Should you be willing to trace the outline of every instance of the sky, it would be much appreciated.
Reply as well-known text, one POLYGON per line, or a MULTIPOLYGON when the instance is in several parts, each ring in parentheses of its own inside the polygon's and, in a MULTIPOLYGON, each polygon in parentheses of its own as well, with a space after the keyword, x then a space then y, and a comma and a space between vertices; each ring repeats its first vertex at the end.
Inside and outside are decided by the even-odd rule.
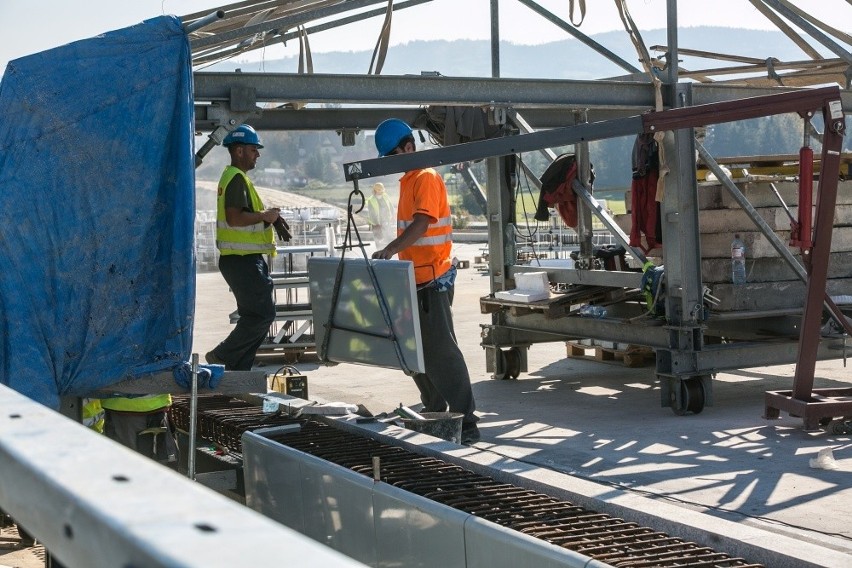
MULTIPOLYGON (((226 5, 214 0, 0 0, 0 69, 4 69, 9 60, 134 24, 162 14, 188 15, 195 12, 212 11, 226 5)), ((490 39, 490 0, 434 0, 429 3, 398 11, 394 14, 391 38, 391 45, 417 40, 438 39, 490 39)), ((746 0, 678 0, 679 27, 706 25, 760 29, 776 28, 746 0)), ((515 0, 500 0, 500 40, 521 44, 538 44, 568 38, 569 35, 515 0)), ((310 36, 310 47, 315 52, 373 50, 383 18, 373 18, 367 21, 310 36)), ((612 0, 588 0, 585 20, 578 29, 586 35, 624 29, 612 0)), ((852 19, 852 4, 847 0, 790 0, 820 19, 842 30, 852 19)), ((640 30, 666 27, 666 0, 628 0, 627 5, 640 30)), ((298 53, 298 42, 291 42, 287 46, 271 47, 240 57, 247 60, 273 59, 298 53)), ((539 4, 567 21, 569 0, 539 0, 539 4)))

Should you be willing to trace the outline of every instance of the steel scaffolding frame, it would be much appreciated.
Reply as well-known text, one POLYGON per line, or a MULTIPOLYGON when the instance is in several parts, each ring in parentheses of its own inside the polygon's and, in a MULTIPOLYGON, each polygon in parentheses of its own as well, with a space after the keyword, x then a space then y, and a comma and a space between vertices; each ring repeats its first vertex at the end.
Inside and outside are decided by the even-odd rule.
MULTIPOLYGON (((492 27, 492 78, 452 78, 437 76, 396 76, 195 72, 197 126, 213 130, 211 141, 220 142, 225 133, 246 119, 259 129, 315 129, 372 128, 386 117, 397 116, 413 122, 420 110, 409 105, 461 105, 485 107, 494 111, 520 112, 533 129, 577 125, 576 151, 580 162, 588 162, 588 132, 595 129, 600 138, 637 133, 634 116, 655 106, 655 87, 626 62, 530 0, 518 0, 629 72, 631 81, 602 80, 588 81, 500 78, 499 27, 499 1, 490 0, 492 27), (259 110, 258 103, 295 101, 367 104, 369 108, 259 110), (608 121, 603 133, 594 123, 608 121)), ((483 325, 487 367, 498 379, 509 376, 510 356, 516 371, 526 371, 526 349, 533 343, 579 338, 596 338, 648 346, 657 350, 657 373, 661 380, 661 403, 682 414, 690 407, 685 398, 702 396, 701 406, 712 403, 712 375, 721 370, 797 361, 796 341, 736 343, 706 346, 703 335, 711 323, 699 321, 694 310, 702 301, 698 215, 694 133, 690 125, 669 131, 663 142, 671 168, 661 209, 667 286, 666 321, 664 326, 627 326, 620 322, 579 318, 552 318, 534 313, 520 316, 505 308, 491 314, 491 325, 483 325)), ((360 163, 371 171, 345 172, 350 179, 401 171, 418 163, 436 165, 486 157, 491 292, 510 288, 515 274, 526 269, 515 264, 506 230, 515 218, 504 172, 512 158, 500 157, 520 151, 546 148, 557 141, 556 135, 541 132, 518 137, 503 149, 504 138, 450 147, 417 154, 360 163)), ((787 89, 711 83, 678 83, 680 69, 672 64, 655 74, 664 82, 662 93, 664 108, 673 109, 791 91, 787 89)), ((796 13, 783 14, 846 63, 846 88, 839 95, 843 112, 852 114, 852 93, 847 89, 852 55, 796 13)), ((604 274, 578 270, 549 271, 556 282, 589 281, 616 288, 634 284, 636 275, 604 274)), ((677 0, 667 0, 668 44, 664 60, 678 62, 677 0)), ((238 30, 233 28, 214 39, 193 40, 193 51, 234 42, 270 26, 238 30)), ((591 252, 591 206, 580 203, 581 258, 591 252)), ((301 22, 343 12, 346 4, 364 6, 377 2, 341 2, 323 12, 309 10, 299 16, 301 22)), ((815 342, 815 359, 839 357, 826 342, 815 342)), ((392 9, 410 8, 414 3, 396 2, 392 9)), ((335 21, 341 26, 351 21, 353 16, 335 21)), ((335 26, 335 22, 325 22, 323 30, 335 26)), ((776 0, 765 0, 775 10, 776 0)), ((752 317, 742 325, 754 326, 752 317)), ((838 60, 831 60, 833 74, 838 60)))

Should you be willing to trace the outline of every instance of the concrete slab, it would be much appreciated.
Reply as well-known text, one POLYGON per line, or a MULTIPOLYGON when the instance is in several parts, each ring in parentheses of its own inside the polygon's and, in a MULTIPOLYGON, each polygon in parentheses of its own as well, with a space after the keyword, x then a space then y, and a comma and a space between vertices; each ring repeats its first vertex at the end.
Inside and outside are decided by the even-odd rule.
MULTIPOLYGON (((729 239, 736 233, 759 235, 762 239, 766 240, 748 216, 746 212, 740 209, 714 209, 699 211, 699 230, 702 240, 702 254, 706 257, 720 254, 715 241, 712 237, 719 236, 729 239)), ((785 211, 779 207, 772 208, 765 207, 757 209, 758 213, 772 230, 778 233, 782 240, 786 243, 789 239, 791 225, 790 220, 785 211)), ((839 205, 835 208, 834 231, 841 234, 845 229, 852 225, 852 205, 839 205)), ((631 233, 632 219, 630 214, 615 215, 616 224, 627 234, 631 233)), ((845 251, 849 248, 834 248, 838 246, 845 246, 846 241, 836 235, 832 250, 845 251)), ((798 207, 790 210, 795 218, 798 214, 798 207)), ((727 242, 728 250, 731 244, 727 242)))
MULTIPOLYGON (((734 235, 733 230, 725 233, 707 234, 701 234, 701 252, 702 258, 725 258, 730 259, 731 242, 734 235)), ((748 259, 771 257, 779 257, 778 253, 763 233, 755 231, 740 231, 739 233, 746 246, 746 255, 748 259)), ((852 252, 852 227, 834 227, 832 233, 831 252, 852 252)), ((789 243, 790 237, 790 230, 785 231, 777 231, 776 234, 782 242, 789 243)), ((787 247, 794 254, 798 252, 798 248, 787 247)))
MULTIPOLYGON (((715 309, 719 311, 750 311, 773 310, 792 308, 803 308, 806 291, 806 284, 800 280, 790 281, 748 283, 742 286, 734 285, 729 282, 713 284, 712 289, 713 295, 719 299, 719 304, 715 309)), ((848 295, 852 289, 852 279, 848 278, 826 280, 826 291, 831 296, 839 296, 848 295)))
MULTIPOLYGON (((789 265, 780 257, 774 258, 763 258, 749 259, 746 265, 748 282, 769 282, 791 280, 798 280, 797 275, 789 265)), ((729 258, 708 258, 701 261, 702 279, 704 283, 730 283, 732 277, 731 270, 731 262, 729 258)), ((828 278, 852 278, 852 255, 845 253, 831 253, 829 261, 828 278)), ((795 255, 800 264, 801 264, 801 255, 795 255)))
MULTIPOLYGON (((712 519, 724 519, 852 556, 852 436, 803 431, 801 419, 784 415, 778 420, 763 420, 764 391, 791 389, 794 365, 748 369, 717 374, 714 384, 714 404, 698 415, 678 417, 660 404, 660 386, 653 367, 629 368, 618 362, 599 362, 566 358, 563 342, 534 345, 529 351, 528 368, 517 380, 494 381, 486 370, 484 350, 480 347, 480 324, 490 323, 490 316, 479 313, 479 298, 488 293, 488 276, 476 270, 461 270, 458 275, 454 308, 456 334, 471 372, 483 440, 477 445, 496 463, 511 460, 571 475, 576 482, 593 481, 598 489, 590 498, 604 500, 618 495, 637 496, 674 505, 675 509, 712 519), (812 469, 808 463, 822 448, 832 448, 838 469, 812 469)), ((307 356, 294 365, 307 376, 312 397, 363 404, 374 413, 391 411, 401 403, 418 409, 419 396, 413 381, 398 371, 353 365, 323 367, 307 356)), ((219 273, 199 274, 193 351, 204 354, 229 332, 228 314, 234 309, 234 301, 219 273)), ((817 363, 814 387, 852 387, 852 373, 838 360, 817 363)), ((481 251, 482 244, 457 244, 453 253, 461 260, 473 260, 481 251)), ((260 368, 273 372, 286 362, 276 358, 262 360, 260 368)))

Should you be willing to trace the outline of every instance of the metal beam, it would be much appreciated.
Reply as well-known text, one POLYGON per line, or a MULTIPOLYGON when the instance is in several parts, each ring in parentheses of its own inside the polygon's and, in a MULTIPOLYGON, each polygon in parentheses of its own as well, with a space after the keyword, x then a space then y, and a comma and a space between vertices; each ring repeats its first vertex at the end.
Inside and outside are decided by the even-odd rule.
MULTIPOLYGON (((288 41, 299 38, 301 32, 297 30, 273 37, 270 41, 261 43, 256 48, 253 44, 249 49, 237 47, 216 51, 212 48, 193 58, 193 64, 197 65, 228 58, 256 49, 262 48, 278 42, 286 43, 288 41)), ((375 17, 386 15, 386 6, 376 9, 340 18, 336 20, 304 28, 305 34, 311 35, 375 17)), ((393 5, 394 12, 429 2, 433 0, 409 0, 393 5)))
POLYGON ((685 107, 596 123, 587 123, 544 131, 454 145, 447 147, 344 164, 344 174, 347 181, 398 173, 417 169, 530 151, 647 132, 668 131, 790 112, 810 111, 840 100, 840 89, 835 86, 816 89, 808 89, 725 102, 685 107))
MULTIPOLYGON (((111 385, 87 396, 94 398, 105 398, 115 396, 120 396, 144 394, 187 394, 188 390, 176 383, 172 371, 167 371, 135 379, 128 379, 111 385)), ((202 388, 202 394, 227 394, 232 395, 256 392, 265 392, 267 388, 266 371, 225 371, 224 375, 216 388, 202 388)))
MULTIPOLYGON (((558 126, 574 122, 572 116, 556 106, 590 108, 589 120, 593 122, 627 114, 635 114, 654 106, 653 87, 647 83, 628 83, 616 81, 581 81, 428 77, 420 76, 317 75, 214 72, 195 72, 195 101, 200 103, 230 100, 232 86, 241 86, 254 89, 257 102, 284 102, 296 100, 315 102, 344 102, 353 104, 502 105, 523 108, 527 120, 535 126, 558 126), (536 114, 548 118, 537 119, 536 114)), ((699 105, 785 92, 808 91, 803 89, 744 87, 694 83, 691 87, 693 103, 699 105)), ((844 113, 852 114, 852 92, 840 92, 844 113)), ((287 111, 276 109, 264 109, 264 115, 287 111)), ((304 109, 298 112, 316 111, 320 109, 304 109)), ((354 109, 367 115, 370 111, 354 109)), ((198 104, 197 111, 206 107, 198 104)))
POLYGON ((195 72, 194 77, 194 95, 197 102, 228 101, 234 86, 254 88, 257 102, 277 102, 300 101, 317 103, 328 102, 343 102, 356 104, 467 105, 498 105, 519 107, 534 106, 555 106, 583 108, 631 108, 640 111, 654 106, 654 91, 651 83, 632 83, 628 82, 531 79, 465 78, 414 75, 410 76, 325 74, 247 73, 237 72, 195 72))
POLYGON ((648 113, 642 116, 646 132, 666 131, 735 121, 764 116, 769 116, 786 113, 811 111, 825 107, 829 101, 840 101, 840 91, 837 86, 819 88, 805 89, 771 95, 754 97, 703 105, 688 106, 655 113, 648 113))
POLYGON ((799 340, 799 354, 794 378, 793 397, 801 401, 810 401, 813 387, 815 364, 820 343, 820 329, 827 279, 839 175, 839 161, 845 130, 845 118, 830 100, 821 108, 825 125, 816 209, 813 222, 813 241, 808 269, 808 281, 799 340))
POLYGON ((528 265, 515 265, 511 267, 510 274, 513 278, 515 274, 526 272, 535 272, 546 271, 550 282, 596 286, 618 287, 625 288, 641 288, 642 273, 629 271, 587 270, 581 270, 570 268, 558 268, 550 266, 539 266, 533 261, 528 265))
MULTIPOLYGON (((812 90, 805 88, 771 87, 755 87, 700 83, 692 83, 690 87, 692 91, 691 97, 693 104, 700 105, 779 93, 812 90)), ((852 115, 852 91, 840 91, 840 97, 844 113, 852 115)))
MULTIPOLYGON (((275 131, 309 130, 332 131, 344 128, 371 130, 387 118, 399 118, 412 125, 425 111, 421 108, 396 106, 380 107, 332 108, 306 108, 300 109, 286 108, 264 109, 260 116, 250 118, 246 121, 258 130, 275 131)), ((524 116, 536 129, 543 128, 563 127, 575 124, 573 115, 552 107, 544 108, 525 108, 524 116)), ((211 130, 221 123, 222 113, 211 112, 214 106, 199 104, 195 106, 195 130, 211 130)), ((588 113, 592 122, 635 115, 635 110, 599 110, 588 113)))
POLYGON ((354 567, 363 565, 192 481, 29 399, 4 385, 0 387, 0 506, 36 537, 62 565, 95 568, 142 566, 280 566, 282 548, 305 567, 354 567))
POLYGON ((277 29, 287 30, 311 21, 333 16, 340 13, 362 8, 376 4, 385 3, 385 0, 348 0, 344 2, 313 10, 302 11, 296 14, 248 25, 224 32, 217 33, 192 40, 189 45, 193 51, 224 44, 231 42, 236 42, 254 35, 277 29))
POLYGON ((481 141, 464 143, 446 147, 344 164, 344 173, 347 181, 357 178, 368 178, 402 172, 420 168, 457 163, 497 156, 501 156, 595 140, 631 135, 642 131, 642 116, 636 116, 597 123, 589 123, 520 135, 509 136, 481 141))

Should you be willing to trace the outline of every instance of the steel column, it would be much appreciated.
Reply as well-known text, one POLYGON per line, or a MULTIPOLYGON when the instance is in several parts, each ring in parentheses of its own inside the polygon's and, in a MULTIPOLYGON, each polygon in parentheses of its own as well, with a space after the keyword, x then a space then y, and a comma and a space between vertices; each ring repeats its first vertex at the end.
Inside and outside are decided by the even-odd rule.
POLYGON ((499 0, 490 0, 491 43, 491 76, 494 78, 500 78, 500 40, 499 17, 499 0))

